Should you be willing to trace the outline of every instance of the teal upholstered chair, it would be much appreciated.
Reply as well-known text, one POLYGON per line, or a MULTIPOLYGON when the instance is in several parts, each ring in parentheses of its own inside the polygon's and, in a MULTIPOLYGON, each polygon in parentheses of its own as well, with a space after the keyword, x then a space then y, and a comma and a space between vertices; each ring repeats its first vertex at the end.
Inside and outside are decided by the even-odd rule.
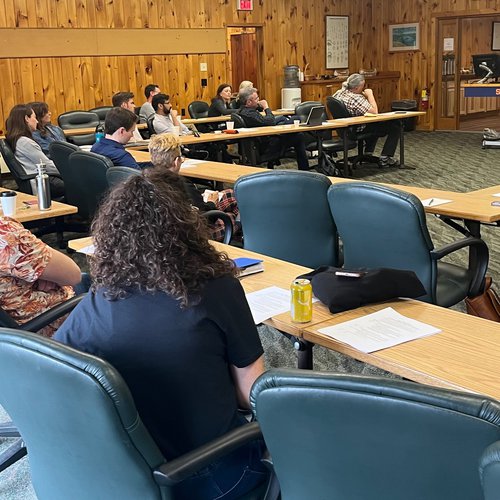
MULTIPOLYGON (((116 370, 107 362, 35 334, 0 327, 0 402, 16 423, 27 446, 33 485, 39 499, 62 500, 116 499, 125 500, 174 499, 171 487, 221 456, 249 441, 261 437, 258 424, 254 423, 241 427, 194 451, 167 463, 140 419, 127 386, 116 370)), ((264 498, 265 484, 257 490, 245 496, 246 500, 264 498)))
POLYGON ((372 183, 338 183, 329 189, 328 198, 333 218, 337 227, 339 236, 343 244, 344 265, 347 269, 383 267, 415 271, 428 293, 421 300, 447 307, 457 303, 468 296, 474 296, 481 293, 488 264, 488 248, 483 240, 470 237, 449 244, 439 249, 435 249, 427 228, 425 212, 419 199, 412 194, 372 183), (470 248, 476 256, 471 267, 465 267, 441 261, 442 257, 463 248, 470 248))
POLYGON ((331 182, 327 177, 321 174, 291 170, 278 170, 241 177, 235 184, 234 189, 239 208, 244 237, 244 248, 250 250, 308 267, 314 268, 324 265, 336 265, 338 260, 338 242, 336 229, 328 207, 326 195, 331 182))
MULTIPOLYGON (((251 394, 251 405, 259 422, 281 486, 282 498, 288 500, 320 499, 337 500, 483 500, 478 469, 479 460, 486 447, 500 439, 500 403, 483 396, 446 390, 400 380, 293 370, 273 370, 265 373, 254 384, 251 394)), ((499 488, 491 498, 498 499, 499 488)))

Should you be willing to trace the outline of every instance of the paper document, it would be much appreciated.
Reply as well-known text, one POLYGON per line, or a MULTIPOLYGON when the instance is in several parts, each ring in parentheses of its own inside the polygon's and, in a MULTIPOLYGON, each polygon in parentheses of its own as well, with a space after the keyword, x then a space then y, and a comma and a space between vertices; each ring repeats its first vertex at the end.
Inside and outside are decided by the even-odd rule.
POLYGON ((452 202, 453 200, 437 198, 427 198, 429 199, 421 200, 422 205, 425 207, 437 206, 448 203, 452 202))
POLYGON ((182 164, 181 169, 183 168, 190 167, 194 166, 198 164, 204 163, 208 162, 206 160, 202 160, 198 159, 187 158, 182 164))
POLYGON ((364 116, 369 117, 374 117, 379 116, 377 115, 379 114, 375 113, 366 112, 364 115, 364 116))
POLYGON ((255 324, 258 324, 274 316, 290 310, 290 303, 291 297, 290 292, 291 291, 274 286, 246 294, 247 301, 250 307, 255 324))
POLYGON ((401 315, 392 308, 388 307, 380 311, 333 326, 320 329, 319 332, 352 346, 362 352, 369 353, 383 349, 440 332, 441 330, 437 328, 401 315))
POLYGON ((93 255, 95 251, 94 243, 78 250, 78 253, 81 253, 87 255, 93 255))
POLYGON ((500 193, 496 193, 491 196, 497 197, 500 197, 500 193))

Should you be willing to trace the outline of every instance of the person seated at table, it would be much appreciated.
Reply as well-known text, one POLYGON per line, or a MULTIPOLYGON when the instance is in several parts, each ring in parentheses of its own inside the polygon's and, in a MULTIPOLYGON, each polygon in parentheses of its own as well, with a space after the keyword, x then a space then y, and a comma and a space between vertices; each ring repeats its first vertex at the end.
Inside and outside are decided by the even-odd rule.
MULTIPOLYGON (((67 256, 56 250, 51 248, 25 228, 17 221, 9 217, 0 216, 0 307, 16 321, 22 324, 36 317, 47 310, 67 300, 75 295, 73 287, 79 284, 82 278, 80 270, 77 264, 67 256)), ((38 332, 46 336, 51 336, 64 319, 60 318, 38 332)))
MULTIPOLYGON (((266 100, 259 100, 258 91, 252 87, 242 89, 239 93, 239 99, 241 107, 238 112, 243 119, 247 127, 273 126, 289 121, 284 117, 275 117, 266 100), (258 110, 259 106, 262 108, 265 114, 263 116, 258 110)), ((261 150, 274 151, 280 151, 285 148, 289 147, 293 147, 295 151, 299 170, 309 170, 309 164, 303 136, 301 133, 289 133, 270 137, 261 143, 261 150)))
MULTIPOLYGON (((216 209, 225 212, 231 219, 233 227, 233 234, 237 236, 241 231, 241 225, 237 222, 239 211, 233 189, 225 189, 221 191, 214 191, 208 194, 206 202, 194 183, 188 178, 179 175, 180 169, 184 160, 181 149, 181 144, 179 138, 172 134, 160 134, 152 137, 149 144, 149 149, 151 156, 151 163, 156 168, 146 171, 145 175, 149 175, 154 170, 166 170, 174 174, 182 183, 186 196, 192 206, 197 208, 200 212, 204 212, 216 209)), ((224 237, 224 225, 222 221, 218 220, 212 230, 211 239, 218 241, 223 241, 224 237)))
POLYGON ((91 151, 109 158, 115 166, 124 166, 139 169, 151 166, 150 162, 137 162, 134 158, 125 148, 125 144, 127 144, 132 136, 137 124, 138 117, 132 112, 121 107, 114 107, 106 115, 104 127, 105 136, 98 142, 92 146, 91 151))
POLYGON ((63 130, 59 127, 51 123, 51 113, 46 102, 31 102, 31 103, 26 104, 32 108, 38 121, 36 130, 32 134, 33 138, 40 146, 45 155, 50 159, 49 151, 49 147, 52 142, 56 141, 67 142, 66 137, 63 130))
MULTIPOLYGON (((130 111, 135 114, 135 109, 134 94, 131 92, 119 92, 114 94, 112 98, 112 103, 113 107, 120 107, 130 111)), ((133 133, 132 137, 130 138, 129 142, 133 142, 144 141, 140 133, 136 128, 133 133)))
POLYGON ((216 96, 212 100, 208 112, 208 117, 215 117, 219 116, 230 115, 233 110, 229 106, 231 99, 232 93, 232 89, 230 85, 226 83, 222 83, 217 89, 216 96))
POLYGON ((170 98, 168 94, 159 93, 152 98, 152 105, 155 112, 155 116, 153 122, 153 128, 157 134, 168 133, 175 133, 175 127, 179 127, 179 132, 181 136, 192 134, 188 127, 181 123, 177 110, 172 109, 172 105, 170 102, 170 98))
POLYGON ((34 174, 38 173, 37 164, 44 164, 46 173, 49 175, 49 180, 50 190, 52 198, 59 198, 64 196, 64 183, 57 168, 52 160, 45 155, 40 146, 33 138, 33 132, 36 131, 38 122, 34 111, 31 106, 24 104, 19 104, 12 108, 6 122, 6 140, 14 153, 16 158, 22 166, 26 174, 34 174))
MULTIPOLYGON (((236 279, 233 263, 209 243, 207 227, 197 210, 192 210, 179 184, 168 179, 169 172, 153 169, 146 175, 133 176, 113 189, 103 202, 92 224, 95 251, 89 264, 93 281, 92 290, 74 310, 56 334, 55 339, 85 352, 104 358, 119 371, 130 389, 141 418, 166 459, 170 461, 247 422, 238 412, 238 406, 248 408, 250 387, 264 370, 262 346, 240 282, 236 279)), ((237 499, 268 477, 259 461, 263 442, 258 441, 242 447, 178 485, 175 499, 237 499)))
POLYGON ((158 85, 154 84, 150 84, 145 87, 144 93, 147 100, 141 107, 139 113, 140 122, 145 123, 150 116, 154 115, 155 112, 152 106, 152 98, 156 95, 160 93, 161 91, 158 85))
MULTIPOLYGON (((349 76, 342 86, 333 96, 344 103, 349 113, 353 116, 362 116, 368 113, 378 114, 378 106, 372 89, 365 88, 365 77, 357 72, 349 76)), ((373 133, 373 137, 365 140, 364 155, 373 155, 378 138, 388 136, 383 147, 379 161, 379 166, 384 167, 398 165, 398 161, 393 158, 400 138, 400 127, 396 120, 390 120, 376 123, 372 123, 358 127, 358 130, 363 130, 367 132, 373 133)))
MULTIPOLYGON (((255 88, 253 82, 247 80, 243 80, 239 85, 238 94, 236 98, 232 104, 233 109, 238 109, 242 106, 239 100, 239 92, 245 89, 251 88, 255 88)), ((263 111, 262 107, 259 105, 257 108, 258 111, 261 112, 263 111)))

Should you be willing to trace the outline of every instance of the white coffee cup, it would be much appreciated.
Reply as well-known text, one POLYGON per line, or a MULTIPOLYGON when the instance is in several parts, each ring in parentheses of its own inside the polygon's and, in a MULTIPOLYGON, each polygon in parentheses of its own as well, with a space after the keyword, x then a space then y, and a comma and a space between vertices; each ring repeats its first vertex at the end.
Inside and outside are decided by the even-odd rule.
POLYGON ((234 121, 227 121, 226 124, 226 129, 229 130, 233 130, 234 128, 234 121))
POLYGON ((180 126, 174 126, 172 131, 173 135, 178 136, 180 136, 180 126))
POLYGON ((0 199, 3 212, 4 216, 8 216, 13 217, 16 215, 17 193, 14 191, 2 191, 0 194, 0 199))
POLYGON ((297 119, 293 121, 293 124, 295 128, 298 128, 300 124, 300 120, 297 120, 297 119))

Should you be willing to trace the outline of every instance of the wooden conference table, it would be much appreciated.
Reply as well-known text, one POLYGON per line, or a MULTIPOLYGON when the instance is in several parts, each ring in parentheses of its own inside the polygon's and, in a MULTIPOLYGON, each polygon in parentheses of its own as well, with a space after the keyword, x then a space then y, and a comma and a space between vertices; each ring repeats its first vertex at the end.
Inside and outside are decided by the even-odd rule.
MULTIPOLYGON (((183 124, 192 124, 196 125, 201 124, 218 123, 227 121, 231 121, 231 115, 220 115, 222 116, 199 118, 194 119, 192 118, 182 118, 181 120, 183 124)), ((285 116, 294 114, 294 110, 286 109, 278 109, 273 111, 274 116, 285 116)), ((234 109, 234 113, 238 111, 237 109, 234 109)))
MULTIPOLYGON (((500 221, 500 206, 493 206, 490 199, 496 199, 491 197, 490 191, 500 194, 500 186, 495 187, 469 193, 460 193, 430 188, 425 188, 413 186, 382 183, 375 183, 412 193, 421 200, 436 199, 440 198, 453 201, 444 204, 424 207, 426 212, 448 218, 464 220, 470 231, 476 236, 480 236, 480 223, 496 223, 500 221)), ((212 180, 217 182, 233 184, 242 176, 265 172, 263 168, 207 161, 200 163, 195 163, 181 168, 180 172, 183 176, 202 179, 212 180)), ((149 151, 131 151, 131 153, 137 161, 150 161, 149 151)), ((333 184, 348 182, 362 182, 347 178, 329 177, 333 184)))
MULTIPOLYGON (((443 387, 480 393, 500 399, 500 324, 444 308, 413 300, 400 299, 362 307, 332 315, 325 306, 318 302, 313 305, 313 318, 311 322, 302 324, 292 323, 289 312, 277 315, 265 323, 306 343, 312 360, 312 344, 324 346, 417 382, 443 387), (322 328, 360 317, 386 307, 391 307, 405 316, 441 328, 441 333, 368 354, 359 351, 318 332, 322 328)), ((241 282, 246 294, 272 285, 288 289, 292 280, 297 276, 309 270, 307 268, 235 247, 214 243, 217 249, 225 252, 232 258, 244 256, 263 259, 265 272, 242 277, 241 282)), ((69 247, 77 251, 92 243, 91 237, 69 241, 69 247)))
MULTIPOLYGON (((21 223, 63 216, 77 213, 78 211, 77 207, 59 202, 53 201, 50 210, 39 210, 37 203, 37 197, 32 195, 27 194, 16 191, 17 195, 16 208, 16 215, 13 217, 21 223), (36 203, 28 205, 23 202, 36 203)), ((0 191, 13 191, 5 188, 0 188, 0 191)), ((3 213, 0 207, 0 213, 3 213)))
MULTIPOLYGON (((393 112, 383 113, 376 115, 345 118, 340 119, 328 120, 317 126, 297 127, 293 125, 279 125, 237 129, 237 133, 232 134, 211 132, 202 134, 198 137, 191 135, 181 136, 180 140, 183 145, 197 144, 201 144, 209 142, 217 142, 233 140, 253 139, 263 137, 301 132, 318 132, 354 126, 358 126, 387 121, 399 120, 400 124, 400 165, 404 168, 404 139, 403 120, 409 118, 421 116, 423 112, 406 111, 400 113, 393 112)), ((344 175, 348 175, 348 144, 345 140, 344 145, 344 175)), ((128 149, 147 149, 147 144, 144 145, 134 146, 128 149)), ((321 140, 318 140, 318 147, 321 151, 321 140)))

